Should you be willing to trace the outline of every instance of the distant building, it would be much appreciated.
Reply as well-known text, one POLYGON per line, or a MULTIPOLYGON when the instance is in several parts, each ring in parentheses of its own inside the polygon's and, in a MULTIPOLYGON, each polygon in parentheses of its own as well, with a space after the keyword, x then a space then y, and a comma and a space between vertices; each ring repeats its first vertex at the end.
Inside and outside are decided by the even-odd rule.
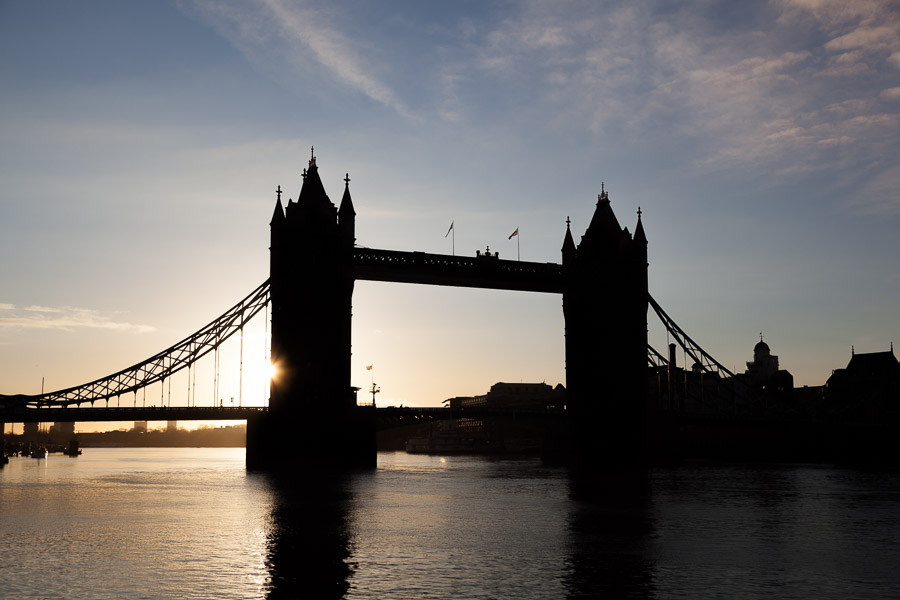
POLYGON ((40 436, 39 423, 24 423, 23 430, 23 438, 27 441, 33 441, 37 440, 40 436))
POLYGON ((900 416, 900 363, 895 356, 892 344, 890 351, 869 353, 856 353, 854 349, 847 367, 843 369, 836 369, 826 383, 826 398, 832 410, 849 418, 878 422, 883 418, 900 416))
POLYGON ((665 363, 648 369, 648 397, 656 410, 700 414, 757 415, 774 410, 781 412, 790 407, 794 401, 793 376, 789 371, 780 368, 778 356, 772 354, 769 345, 760 338, 753 350, 753 361, 746 362, 746 371, 731 378, 721 378, 717 373, 705 371, 700 364, 694 363, 689 369, 677 366, 677 344, 670 344, 667 358, 659 357, 665 363))
MULTIPOLYGON (((504 452, 537 452, 543 444, 543 433, 540 428, 528 423, 517 423, 505 418, 498 419, 476 414, 456 417, 438 422, 431 426, 426 436, 407 440, 407 452, 420 453, 481 453, 504 452)), ((560 383, 555 388, 545 383, 510 383, 498 382, 485 394, 476 396, 456 397, 445 400, 444 405, 452 409, 486 409, 534 411, 562 411, 565 407, 567 389, 560 383)))
MULTIPOLYGON (((445 400, 444 405, 452 409, 477 408, 531 410, 561 410, 565 407, 566 391, 562 384, 558 384, 555 388, 545 383, 509 383, 499 382, 491 386, 487 394, 469 397, 456 397, 445 400)), ((472 433, 484 431, 484 419, 466 417, 454 419, 454 429, 472 433)))
POLYGON ((746 370, 744 375, 751 387, 772 392, 790 392, 793 388, 793 375, 787 371, 779 369, 778 357, 771 354, 769 346, 761 338, 754 348, 754 361, 746 363, 746 370))
POLYGON ((75 434, 75 422, 55 422, 53 426, 51 426, 49 433, 51 439, 55 441, 65 442, 74 438, 75 434))
POLYGON ((141 433, 146 433, 148 428, 148 421, 134 421, 134 427, 133 431, 141 433))
POLYGON ((167 421, 167 425, 166 430, 167 433, 173 433, 177 431, 177 421, 173 420, 169 420, 171 421, 167 421))
POLYGON ((492 386, 487 394, 470 397, 455 397, 447 400, 443 403, 451 408, 465 408, 469 407, 490 408, 508 408, 538 410, 547 410, 562 409, 565 405, 565 387, 559 383, 555 388, 545 383, 510 383, 498 382, 492 386))

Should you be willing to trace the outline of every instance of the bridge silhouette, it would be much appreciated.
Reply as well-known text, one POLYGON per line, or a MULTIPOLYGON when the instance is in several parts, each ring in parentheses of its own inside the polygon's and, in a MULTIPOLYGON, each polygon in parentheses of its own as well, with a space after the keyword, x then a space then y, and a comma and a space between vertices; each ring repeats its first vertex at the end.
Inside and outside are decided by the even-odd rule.
MULTIPOLYGON (((606 460, 626 461, 639 454, 650 408, 673 409, 677 385, 672 382, 677 343, 693 365, 691 373, 701 380, 692 393, 731 396, 733 406, 737 395, 734 375, 690 338, 663 310, 647 290, 647 243, 639 211, 633 235, 615 219, 606 190, 599 193, 594 215, 579 244, 575 244, 567 218, 560 264, 504 260, 488 252, 471 257, 365 248, 355 244, 355 213, 347 176, 339 209, 327 197, 312 155, 297 200, 283 204, 279 185, 271 226, 270 277, 224 313, 194 333, 140 363, 85 384, 36 395, 0 395, 0 422, 248 419, 247 467, 266 468, 287 465, 298 452, 313 452, 333 464, 351 466, 375 464, 374 434, 379 416, 396 422, 453 417, 446 409, 391 409, 359 404, 350 380, 350 339, 353 284, 357 280, 523 291, 562 295, 565 324, 566 381, 565 431, 558 436, 563 453, 589 461, 606 460), (176 373, 190 368, 234 335, 242 336, 240 373, 243 378, 243 332, 249 321, 264 313, 276 375, 270 382, 268 407, 257 407, 137 406, 137 391, 171 380, 176 373), (648 307, 653 309, 674 342, 664 354, 651 347, 646 336, 648 307), (119 398, 134 393, 134 407, 120 407, 119 398), (655 374, 656 388, 647 387, 655 374)), ((688 395, 686 375, 681 402, 688 395)))

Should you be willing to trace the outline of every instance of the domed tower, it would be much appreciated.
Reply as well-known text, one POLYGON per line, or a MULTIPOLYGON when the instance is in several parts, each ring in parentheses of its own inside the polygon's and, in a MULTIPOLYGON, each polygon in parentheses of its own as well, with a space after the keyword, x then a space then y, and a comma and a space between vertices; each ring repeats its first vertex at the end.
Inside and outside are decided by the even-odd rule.
POLYGON ((768 344, 764 342, 762 334, 760 334, 760 340, 754 347, 754 361, 747 363, 746 375, 750 377, 751 384, 760 387, 765 387, 768 383, 780 373, 778 356, 772 355, 768 344))
POLYGON ((754 346, 754 363, 760 364, 763 363, 767 363, 769 360, 771 355, 769 346, 761 338, 759 342, 754 346))

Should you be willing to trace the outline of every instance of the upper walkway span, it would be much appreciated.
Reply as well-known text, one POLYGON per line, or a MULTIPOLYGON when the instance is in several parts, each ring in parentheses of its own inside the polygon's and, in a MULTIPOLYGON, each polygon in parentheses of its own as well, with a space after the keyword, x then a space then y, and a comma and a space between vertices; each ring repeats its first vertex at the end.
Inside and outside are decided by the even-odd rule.
POLYGON ((554 263, 541 263, 505 260, 499 259, 496 254, 488 254, 471 257, 453 256, 416 252, 393 251, 358 247, 354 249, 354 279, 361 280, 451 286, 551 293, 563 293, 563 274, 561 265, 554 263))

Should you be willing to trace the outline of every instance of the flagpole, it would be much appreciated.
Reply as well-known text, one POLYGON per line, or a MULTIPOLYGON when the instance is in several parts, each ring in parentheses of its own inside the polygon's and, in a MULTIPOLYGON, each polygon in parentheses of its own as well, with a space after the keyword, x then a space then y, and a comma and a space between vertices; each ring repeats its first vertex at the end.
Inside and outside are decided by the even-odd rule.
POLYGON ((445 238, 452 233, 451 244, 452 251, 452 255, 455 256, 455 220, 450 222, 451 224, 446 234, 445 233, 445 238))
POLYGON ((517 261, 520 261, 520 242, 519 238, 520 236, 519 231, 519 227, 517 226, 513 233, 507 238, 511 240, 513 236, 517 238, 517 261))

